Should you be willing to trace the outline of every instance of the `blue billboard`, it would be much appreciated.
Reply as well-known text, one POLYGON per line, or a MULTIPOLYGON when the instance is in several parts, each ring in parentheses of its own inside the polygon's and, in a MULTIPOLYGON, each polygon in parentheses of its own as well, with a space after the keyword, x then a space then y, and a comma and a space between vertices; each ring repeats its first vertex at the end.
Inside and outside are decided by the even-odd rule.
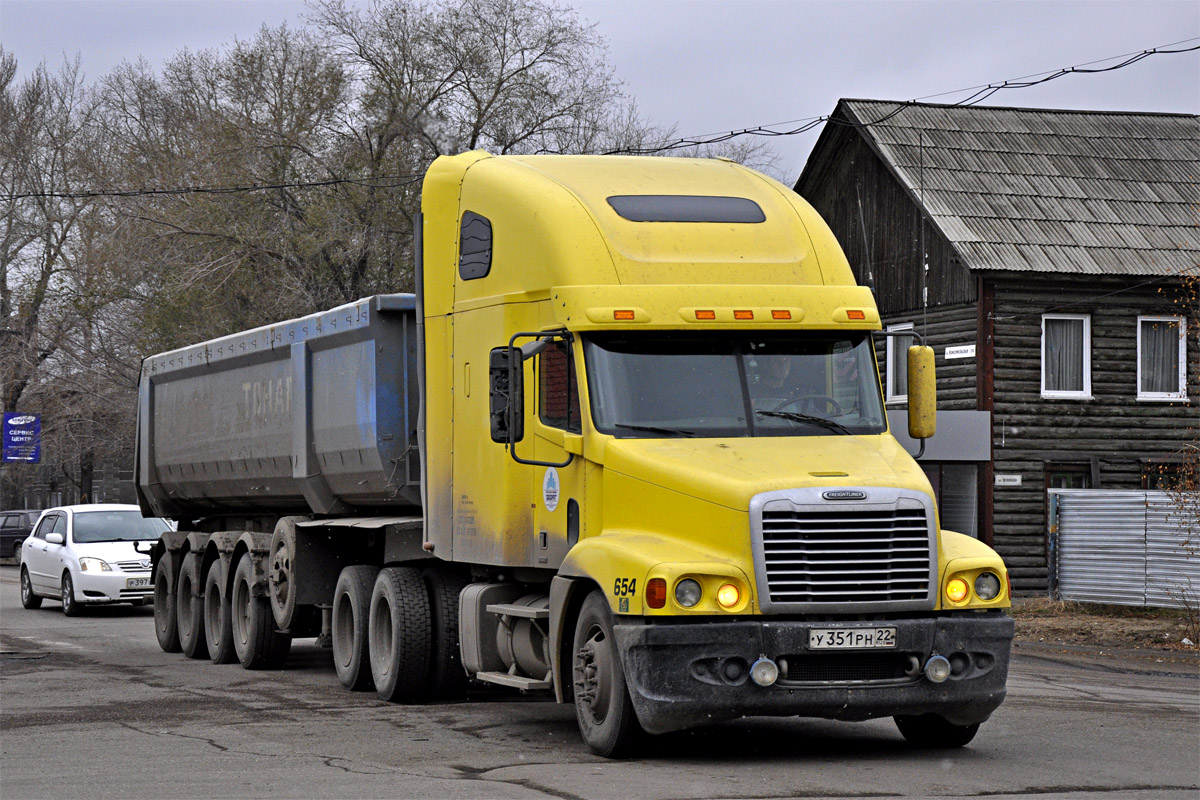
POLYGON ((3 462, 40 463, 40 443, 41 435, 39 415, 16 412, 3 412, 2 445, 3 462))

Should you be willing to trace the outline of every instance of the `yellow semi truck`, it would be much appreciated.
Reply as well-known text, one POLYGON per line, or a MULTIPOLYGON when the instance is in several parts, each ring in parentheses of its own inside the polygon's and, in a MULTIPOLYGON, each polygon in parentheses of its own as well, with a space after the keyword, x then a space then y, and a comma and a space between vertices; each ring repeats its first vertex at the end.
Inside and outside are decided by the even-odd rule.
MULTIPOLYGON (((857 286, 834 235, 806 202, 776 181, 724 160, 560 156, 496 157, 479 151, 435 160, 423 183, 415 295, 383 295, 145 359, 140 390, 137 484, 144 513, 182 520, 156 547, 155 625, 162 648, 258 668, 281 664, 293 638, 312 636, 330 646, 341 683, 401 703, 462 694, 469 679, 547 694, 575 705, 582 738, 596 754, 636 754, 643 733, 658 734, 743 716, 795 715, 854 720, 893 716, 904 738, 923 746, 965 745, 1004 698, 1012 630, 1008 573, 995 551, 969 537, 941 529, 930 483, 888 431, 873 343, 882 325, 870 290, 857 286)), ((933 435, 935 423, 932 350, 909 351, 909 429, 915 439, 933 435)))

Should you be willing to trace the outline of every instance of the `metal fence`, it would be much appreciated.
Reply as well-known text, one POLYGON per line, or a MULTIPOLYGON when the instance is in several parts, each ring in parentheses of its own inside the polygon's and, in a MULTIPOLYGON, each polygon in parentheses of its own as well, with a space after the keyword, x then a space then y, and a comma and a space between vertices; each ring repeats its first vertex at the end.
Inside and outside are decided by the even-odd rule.
POLYGON ((1159 491, 1051 490, 1049 524, 1051 593, 1055 598, 1073 601, 1176 608, 1200 603, 1200 530, 1190 530, 1176 499, 1159 491))

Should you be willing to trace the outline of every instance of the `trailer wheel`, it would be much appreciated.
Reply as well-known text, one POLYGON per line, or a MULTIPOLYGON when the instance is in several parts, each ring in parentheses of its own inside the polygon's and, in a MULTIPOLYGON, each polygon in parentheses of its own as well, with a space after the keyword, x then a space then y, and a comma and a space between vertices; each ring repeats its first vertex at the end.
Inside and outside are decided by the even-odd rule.
POLYGON ((905 739, 914 746, 932 749, 950 749, 965 746, 974 738, 979 728, 979 724, 965 725, 956 725, 949 722, 944 718, 936 714, 910 715, 900 715, 893 717, 898 729, 905 739))
POLYGON ((209 565, 204 584, 204 628, 206 633, 209 656, 214 664, 224 664, 233 663, 237 658, 233 645, 233 639, 230 602, 225 568, 221 559, 217 558, 209 565))
POLYGON ((332 645, 335 667, 340 681, 346 688, 357 691, 373 688, 368 641, 369 613, 373 588, 379 571, 377 567, 366 565, 347 566, 341 570, 335 589, 332 613, 332 645))
POLYGON ((296 523, 309 518, 293 516, 280 518, 277 522, 271 540, 267 567, 268 589, 270 604, 278 629, 292 631, 297 621, 297 613, 295 573, 293 562, 297 545, 297 534, 296 523))
POLYGON ((168 550, 163 553, 156 567, 154 586, 154 614, 156 634, 161 649, 165 652, 181 652, 181 647, 178 630, 175 587, 177 582, 176 555, 168 550))
POLYGON ((410 703, 427 697, 431 644, 429 599, 420 570, 410 567, 388 567, 379 572, 372 592, 369 616, 369 648, 372 677, 379 697, 385 701, 410 703))
POLYGON ((254 583, 253 566, 250 552, 245 552, 240 558, 235 570, 230 599, 233 645, 237 658, 245 669, 272 669, 282 666, 290 649, 292 636, 278 632, 269 601, 264 596, 254 596, 252 587, 254 583))
POLYGON ((628 754, 636 743, 642 732, 630 699, 612 628, 612 615, 601 592, 593 591, 585 600, 576 623, 572 659, 574 698, 577 720, 583 739, 592 752, 605 757, 620 758, 628 754))
POLYGON ((186 657, 197 659, 207 658, 208 654, 205 634, 203 609, 199 595, 202 587, 200 571, 200 556, 196 553, 188 553, 182 560, 177 583, 176 600, 177 624, 181 650, 186 657))
POLYGON ((429 683, 432 696, 439 699, 457 699, 465 694, 469 681, 461 659, 459 623, 459 600, 462 590, 470 582, 465 576, 443 565, 425 567, 423 574, 429 594, 431 615, 431 658, 429 683))

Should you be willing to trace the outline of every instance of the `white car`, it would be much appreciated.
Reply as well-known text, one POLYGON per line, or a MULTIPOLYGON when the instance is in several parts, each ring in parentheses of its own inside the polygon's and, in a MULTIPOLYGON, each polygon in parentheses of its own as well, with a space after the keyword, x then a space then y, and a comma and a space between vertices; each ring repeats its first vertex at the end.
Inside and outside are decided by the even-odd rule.
POLYGON ((164 519, 144 518, 136 505, 95 504, 59 507, 43 511, 32 532, 22 545, 21 574, 21 598, 24 609, 40 608, 43 598, 59 599, 66 616, 77 615, 84 605, 123 602, 143 603, 152 599, 154 589, 151 579, 151 550, 154 542, 169 526, 164 519))

